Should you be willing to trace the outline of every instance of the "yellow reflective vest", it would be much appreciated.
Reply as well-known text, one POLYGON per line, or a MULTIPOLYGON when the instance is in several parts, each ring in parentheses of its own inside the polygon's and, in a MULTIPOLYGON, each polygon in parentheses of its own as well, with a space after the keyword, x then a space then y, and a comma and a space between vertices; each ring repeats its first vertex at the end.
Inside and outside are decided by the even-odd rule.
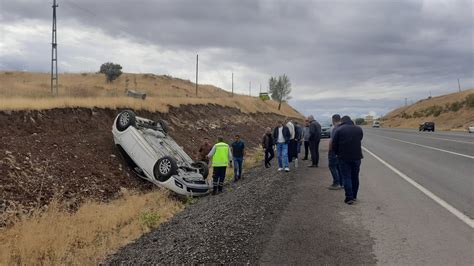
POLYGON ((215 152, 213 156, 212 157, 212 167, 226 167, 229 163, 229 145, 223 142, 218 142, 220 143, 215 144, 215 152))

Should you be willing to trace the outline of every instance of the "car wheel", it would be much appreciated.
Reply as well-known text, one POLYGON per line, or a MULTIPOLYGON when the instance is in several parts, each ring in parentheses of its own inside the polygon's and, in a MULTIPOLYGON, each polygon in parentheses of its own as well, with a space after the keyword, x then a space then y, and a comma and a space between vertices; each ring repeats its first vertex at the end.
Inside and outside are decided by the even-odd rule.
POLYGON ((125 110, 120 113, 117 119, 116 125, 116 129, 117 127, 118 131, 122 131, 126 130, 129 126, 135 126, 136 121, 136 117, 134 112, 129 110, 125 110))
POLYGON ((203 177, 204 179, 208 179, 207 178, 209 174, 209 170, 208 165, 206 162, 202 161, 197 161, 192 164, 192 166, 198 168, 199 172, 203 177))
POLYGON ((157 177, 158 181, 163 182, 167 181, 171 176, 177 174, 177 165, 176 160, 168 156, 166 156, 158 160, 153 169, 155 177, 156 179, 157 177))

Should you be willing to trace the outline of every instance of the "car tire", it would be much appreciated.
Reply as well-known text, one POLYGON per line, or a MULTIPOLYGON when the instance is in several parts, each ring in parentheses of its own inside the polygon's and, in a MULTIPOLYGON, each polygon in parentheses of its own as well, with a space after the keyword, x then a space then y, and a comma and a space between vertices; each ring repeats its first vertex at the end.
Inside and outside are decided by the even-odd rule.
POLYGON ((208 165, 206 162, 202 161, 197 161, 192 164, 192 166, 198 168, 199 172, 203 177, 204 179, 208 179, 207 178, 209 174, 209 170, 208 165))
POLYGON ((176 160, 171 157, 167 156, 164 157, 159 159, 156 163, 153 170, 155 178, 157 178, 159 182, 164 182, 168 180, 171 176, 177 174, 177 169, 178 169, 177 165, 176 160))
POLYGON ((126 111, 122 111, 119 115, 116 122, 116 127, 118 131, 125 131, 128 127, 133 126, 135 126, 136 122, 136 116, 134 112, 130 110, 124 110, 126 111))

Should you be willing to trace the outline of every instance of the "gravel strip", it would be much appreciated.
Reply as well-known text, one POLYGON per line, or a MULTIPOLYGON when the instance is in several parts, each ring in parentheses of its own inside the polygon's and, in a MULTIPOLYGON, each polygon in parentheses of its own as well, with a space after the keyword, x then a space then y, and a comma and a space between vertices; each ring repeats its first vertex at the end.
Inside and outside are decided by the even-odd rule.
POLYGON ((290 173, 279 173, 274 169, 269 169, 254 168, 249 171, 242 181, 227 186, 225 193, 215 196, 210 196, 199 199, 197 203, 189 206, 183 211, 155 230, 126 246, 110 257, 106 263, 111 264, 202 263, 250 263, 258 261, 265 247, 266 243, 271 236, 274 228, 295 190, 295 180, 290 173))

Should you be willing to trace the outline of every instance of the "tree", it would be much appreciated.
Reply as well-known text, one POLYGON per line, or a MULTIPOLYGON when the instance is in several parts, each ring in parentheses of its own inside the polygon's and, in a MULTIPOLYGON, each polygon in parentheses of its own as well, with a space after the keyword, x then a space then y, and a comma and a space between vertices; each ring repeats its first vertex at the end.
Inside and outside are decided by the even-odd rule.
POLYGON ((107 82, 111 83, 111 82, 119 77, 122 73, 121 68, 122 70, 122 66, 118 64, 115 64, 111 62, 108 62, 101 65, 99 73, 105 74, 107 82))
POLYGON ((358 125, 366 125, 367 123, 364 118, 356 118, 355 120, 355 124, 358 125))
POLYGON ((288 77, 284 74, 282 76, 278 76, 278 78, 272 76, 269 80, 269 89, 271 96, 271 98, 279 103, 278 108, 279 111, 282 103, 287 101, 292 98, 290 97, 291 89, 291 83, 288 77))

